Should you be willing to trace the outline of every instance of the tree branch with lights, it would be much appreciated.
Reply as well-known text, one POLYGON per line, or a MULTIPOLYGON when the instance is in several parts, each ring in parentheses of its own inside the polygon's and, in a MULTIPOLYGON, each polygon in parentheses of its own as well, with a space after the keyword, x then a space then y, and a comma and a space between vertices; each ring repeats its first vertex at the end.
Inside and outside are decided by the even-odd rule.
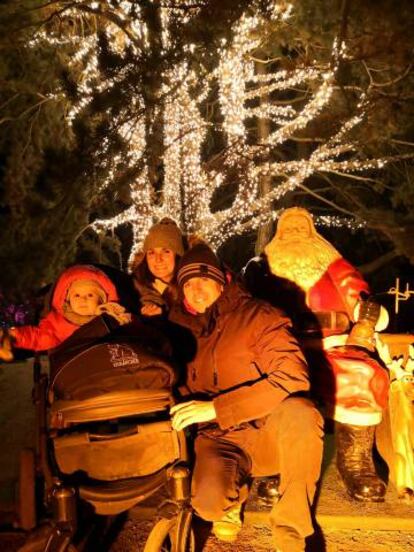
POLYGON ((365 139, 386 97, 406 96, 405 84, 412 76, 412 67, 402 59, 398 70, 384 72, 383 86, 369 77, 373 64, 370 53, 364 58, 355 26, 355 10, 365 9, 350 2, 338 3, 337 20, 323 38, 317 27, 300 35, 308 21, 325 23, 329 15, 323 2, 223 0, 220 8, 213 2, 109 2, 88 0, 67 2, 55 1, 36 5, 35 18, 30 24, 34 33, 24 46, 31 53, 52 49, 64 68, 61 78, 44 96, 64 108, 62 127, 72 137, 73 149, 67 153, 73 167, 73 191, 82 190, 82 200, 75 209, 78 228, 73 228, 71 248, 77 240, 94 239, 94 233, 116 237, 123 229, 130 228, 133 256, 152 223, 167 215, 177 220, 185 232, 201 234, 217 248, 237 234, 255 231, 276 218, 295 196, 316 206, 317 224, 376 227, 388 237, 397 235, 381 227, 364 196, 372 192, 381 198, 384 169, 412 158, 411 140, 394 132, 392 148, 372 147, 378 137, 365 139), (370 62, 364 66, 359 57, 370 62))

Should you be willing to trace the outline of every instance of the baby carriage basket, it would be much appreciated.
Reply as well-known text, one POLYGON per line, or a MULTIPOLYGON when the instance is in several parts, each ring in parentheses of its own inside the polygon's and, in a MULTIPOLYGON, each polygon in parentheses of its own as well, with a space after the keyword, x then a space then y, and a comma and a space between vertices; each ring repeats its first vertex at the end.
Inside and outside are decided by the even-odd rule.
MULTIPOLYGON (((189 495, 189 471, 186 465, 187 453, 184 433, 173 430, 169 417, 169 409, 173 402, 172 387, 176 380, 176 374, 171 364, 160 355, 159 346, 150 327, 141 326, 135 336, 128 335, 123 328, 114 328, 114 320, 105 315, 85 325, 49 357, 49 375, 40 372, 39 365, 35 369, 34 399, 37 413, 37 452, 35 462, 37 473, 42 482, 41 491, 43 502, 52 515, 47 536, 36 546, 26 544, 21 550, 51 552, 75 551, 82 548, 78 521, 83 522, 79 511, 92 511, 96 514, 112 516, 122 513, 153 495, 165 486, 169 492, 168 506, 160 510, 161 518, 151 532, 144 548, 145 552, 167 551, 184 552, 191 549, 191 511, 189 495)), ((35 509, 29 506, 33 503, 34 487, 25 473, 29 464, 23 455, 20 483, 21 527, 28 529, 36 525, 35 509)))

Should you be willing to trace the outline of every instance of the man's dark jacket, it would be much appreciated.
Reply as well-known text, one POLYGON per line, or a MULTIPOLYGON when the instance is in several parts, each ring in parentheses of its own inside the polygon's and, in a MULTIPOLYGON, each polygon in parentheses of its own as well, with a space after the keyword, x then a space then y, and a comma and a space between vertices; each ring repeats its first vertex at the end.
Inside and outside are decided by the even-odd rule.
POLYGON ((222 294, 210 309, 204 315, 193 315, 177 304, 170 314, 171 320, 191 330, 196 340, 196 355, 187 365, 187 387, 189 394, 198 398, 213 399, 217 416, 217 422, 199 426, 202 432, 216 438, 224 438, 237 444, 249 454, 253 462, 253 474, 258 475, 273 471, 268 465, 274 461, 274 448, 266 446, 266 440, 274 431, 267 427, 267 417, 279 403, 291 394, 309 391, 309 383, 306 363, 296 340, 290 330, 290 321, 279 310, 264 302, 254 299, 236 283, 226 285, 222 294), (268 459, 265 452, 271 453, 268 459))

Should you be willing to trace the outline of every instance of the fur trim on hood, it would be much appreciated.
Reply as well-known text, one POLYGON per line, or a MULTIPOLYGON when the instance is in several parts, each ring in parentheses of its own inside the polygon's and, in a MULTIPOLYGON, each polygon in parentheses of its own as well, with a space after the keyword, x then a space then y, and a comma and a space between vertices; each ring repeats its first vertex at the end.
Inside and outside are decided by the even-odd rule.
POLYGON ((115 286, 112 282, 102 271, 95 267, 90 265, 75 265, 62 272, 57 281, 53 291, 52 306, 57 312, 64 314, 64 305, 67 298, 67 294, 70 287, 75 280, 91 280, 98 283, 100 287, 104 290, 107 296, 105 302, 115 302, 119 301, 118 295, 115 286))

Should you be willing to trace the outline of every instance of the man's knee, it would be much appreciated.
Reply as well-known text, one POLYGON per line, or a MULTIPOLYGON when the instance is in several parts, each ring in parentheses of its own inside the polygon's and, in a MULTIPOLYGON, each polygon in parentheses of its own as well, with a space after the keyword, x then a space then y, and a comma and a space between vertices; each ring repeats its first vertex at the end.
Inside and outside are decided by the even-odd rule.
POLYGON ((192 501, 192 505, 194 509, 201 518, 208 521, 217 521, 224 515, 225 511, 230 506, 223 489, 215 482, 206 480, 204 485, 197 485, 197 487, 193 489, 192 501))
POLYGON ((196 441, 196 463, 193 471, 192 488, 192 504, 197 513, 204 519, 211 521, 219 520, 239 497, 239 490, 240 470, 244 460, 243 452, 238 447, 231 443, 220 442, 200 436, 196 441))
POLYGON ((300 397, 289 397, 282 402, 279 406, 279 426, 282 430, 298 432, 302 435, 307 436, 313 435, 322 436, 324 423, 321 414, 316 408, 311 400, 300 397))

